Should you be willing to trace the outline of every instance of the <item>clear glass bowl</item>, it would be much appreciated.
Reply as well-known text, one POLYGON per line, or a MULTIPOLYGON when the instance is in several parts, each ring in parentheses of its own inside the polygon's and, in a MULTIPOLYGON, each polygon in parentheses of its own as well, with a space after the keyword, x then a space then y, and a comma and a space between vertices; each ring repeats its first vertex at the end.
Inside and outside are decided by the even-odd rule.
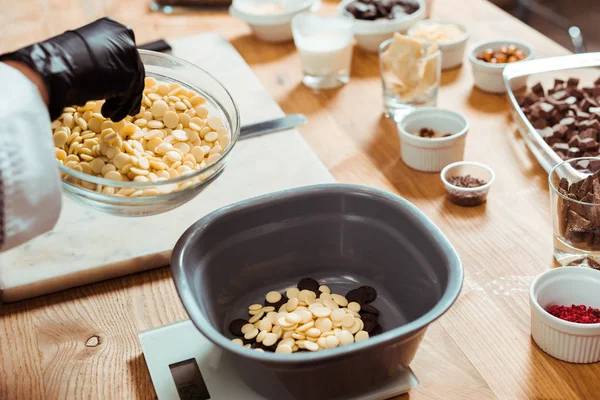
POLYGON ((238 107, 228 91, 218 80, 202 69, 190 63, 175 57, 155 52, 140 50, 140 55, 145 67, 147 77, 151 77, 159 81, 169 83, 175 82, 206 97, 209 108, 223 119, 224 125, 231 134, 231 142, 215 162, 195 172, 175 178, 154 182, 125 182, 110 180, 74 170, 58 163, 63 181, 63 188, 68 195, 77 201, 95 209, 112 214, 127 216, 148 216, 168 211, 181 205, 195 197, 221 174, 240 135, 240 117, 238 107), (116 194, 112 195, 100 192, 104 187, 113 187, 116 194), (157 191, 147 189, 156 189, 160 195, 147 195, 157 191))
POLYGON ((598 177, 600 169, 600 159, 593 157, 583 157, 565 161, 556 166, 549 174, 550 197, 554 236, 554 256, 556 261, 562 265, 573 266, 587 266, 600 270, 600 205, 597 193, 600 187, 598 177))

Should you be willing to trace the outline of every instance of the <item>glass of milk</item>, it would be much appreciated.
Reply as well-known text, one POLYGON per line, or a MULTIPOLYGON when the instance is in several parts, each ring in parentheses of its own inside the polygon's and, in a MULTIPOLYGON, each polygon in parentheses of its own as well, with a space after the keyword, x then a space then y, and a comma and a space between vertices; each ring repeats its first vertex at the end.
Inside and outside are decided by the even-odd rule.
POLYGON ((346 18, 338 17, 323 18, 309 13, 304 13, 296 16, 292 21, 292 30, 295 44, 299 53, 304 74, 303 83, 307 86, 314 89, 326 89, 338 87, 349 81, 353 47, 352 21, 346 18))

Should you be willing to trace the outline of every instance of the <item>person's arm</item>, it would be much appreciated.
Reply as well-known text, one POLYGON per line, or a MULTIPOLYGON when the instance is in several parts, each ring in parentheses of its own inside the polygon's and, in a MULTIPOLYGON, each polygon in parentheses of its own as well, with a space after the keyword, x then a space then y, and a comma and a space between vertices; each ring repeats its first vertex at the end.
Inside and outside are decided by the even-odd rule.
POLYGON ((59 118, 65 106, 84 105, 88 100, 106 100, 102 108, 102 115, 118 122, 128 115, 134 115, 139 112, 143 93, 145 72, 131 29, 109 18, 104 18, 79 28, 0 56, 0 251, 7 250, 51 229, 57 221, 61 203, 59 174, 56 164, 53 139, 51 131, 51 119, 59 118))
POLYGON ((0 251, 8 250, 52 229, 58 218, 61 206, 61 186, 54 153, 47 105, 48 93, 43 81, 28 66, 0 62, 0 80, 3 88, 0 97, 0 251))

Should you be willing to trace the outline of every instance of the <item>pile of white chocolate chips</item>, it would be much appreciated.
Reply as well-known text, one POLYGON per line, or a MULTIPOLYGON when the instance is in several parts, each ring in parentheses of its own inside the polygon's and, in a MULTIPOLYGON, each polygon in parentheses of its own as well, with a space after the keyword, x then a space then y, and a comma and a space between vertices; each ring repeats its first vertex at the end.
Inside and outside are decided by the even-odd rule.
MULTIPOLYGON (((377 315, 364 313, 359 302, 351 301, 344 296, 332 293, 328 286, 322 285, 312 290, 294 288, 288 288, 284 295, 276 291, 269 292, 265 297, 265 305, 255 304, 249 306, 250 320, 239 319, 232 321, 229 326, 229 331, 235 336, 240 336, 233 339, 233 343, 260 351, 273 351, 277 353, 291 353, 303 350, 308 351, 320 351, 369 339, 369 331, 376 335, 382 331, 379 325, 379 331, 373 328, 377 325, 377 315), (362 317, 368 317, 368 322, 362 317)), ((364 300, 361 290, 369 290, 375 294, 370 301, 376 297, 376 292, 370 287, 362 287, 348 293, 349 297, 364 300)), ((369 311, 378 313, 377 308, 367 305, 369 311)), ((303 281, 313 281, 307 277, 298 285, 302 288, 303 281)))
POLYGON ((55 152, 58 162, 74 170, 115 181, 157 182, 157 186, 151 186, 143 189, 102 186, 83 180, 78 183, 85 188, 108 194, 134 197, 159 195, 185 189, 207 178, 210 174, 175 184, 159 184, 163 181, 192 173, 202 169, 218 160, 231 141, 231 134, 225 126, 221 117, 210 111, 206 98, 175 83, 158 83, 152 78, 146 77, 141 111, 135 116, 128 116, 120 122, 114 122, 104 117, 100 112, 104 101, 89 101, 85 105, 65 108, 62 115, 52 123, 55 152))

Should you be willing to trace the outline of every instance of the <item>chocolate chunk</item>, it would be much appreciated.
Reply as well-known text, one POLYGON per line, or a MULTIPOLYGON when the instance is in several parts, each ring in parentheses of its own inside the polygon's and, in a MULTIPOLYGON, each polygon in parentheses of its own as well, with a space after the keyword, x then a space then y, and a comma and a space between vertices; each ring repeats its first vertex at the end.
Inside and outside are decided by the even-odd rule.
POLYGON ((568 90, 567 88, 567 92, 569 96, 570 97, 574 97, 578 100, 580 100, 584 98, 585 97, 585 93, 583 90, 576 88, 569 88, 568 90))
POLYGON ((300 280, 297 286, 298 290, 308 290, 312 291, 316 294, 318 294, 320 285, 316 280, 307 277, 300 280))
POLYGON ((568 213, 568 217, 567 226, 565 234, 565 238, 575 243, 580 243, 584 241, 583 234, 588 233, 592 226, 591 222, 575 212, 569 209, 568 213))
POLYGON ((569 183, 567 179, 565 178, 561 178, 561 179, 559 182, 559 187, 565 191, 566 192, 568 191, 569 187, 569 183))
POLYGON ((229 325, 229 331, 230 331, 232 335, 240 337, 244 335, 241 330, 242 326, 248 324, 248 321, 243 319, 234 319, 229 325))
MULTIPOLYGON (((568 142, 569 147, 580 147, 581 140, 579 136, 580 135, 575 135, 575 136, 571 138, 568 142)), ((582 149, 583 152, 586 149, 582 149)))
POLYGON ((567 87, 572 88, 577 87, 579 84, 579 80, 580 79, 571 77, 571 78, 568 79, 566 85, 567 87))
POLYGON ((531 89, 531 91, 540 97, 544 97, 545 96, 545 92, 543 86, 539 81, 538 83, 534 85, 531 89))
POLYGON ((596 160, 590 160, 590 164, 589 168, 591 172, 595 173, 598 171, 600 171, 600 159, 596 160))
POLYGON ((595 139, 591 138, 586 138, 581 140, 578 147, 579 147, 582 152, 591 151, 596 151, 599 149, 599 145, 597 141, 595 139))
MULTIPOLYGON (((553 128, 547 127, 542 129, 537 130, 538 134, 540 134, 541 137, 545 139, 554 136, 554 132, 553 128)), ((558 126, 560 126, 559 124, 558 126)))
POLYGON ((542 118, 537 118, 539 119, 535 119, 532 123, 533 127, 537 129, 542 129, 548 126, 548 123, 546 119, 542 118))
POLYGON ((570 106, 575 104, 577 102, 577 98, 573 96, 571 96, 564 100, 564 101, 566 104, 570 106))
POLYGON ((565 153, 569 150, 569 145, 566 143, 554 143, 556 144, 552 145, 552 149, 555 151, 561 151, 565 153))
POLYGON ((367 302, 365 302, 366 296, 364 290, 354 289, 348 292, 345 297, 350 302, 355 302, 360 304, 361 306, 367 302))
POLYGON ((539 97, 534 93, 532 92, 528 94, 527 94, 525 98, 525 100, 526 104, 530 105, 538 102, 539 101, 539 97))
POLYGON ((576 147, 572 147, 568 149, 567 154, 568 157, 573 158, 579 157, 581 153, 580 154, 580 149, 576 147))
POLYGON ((554 132, 554 136, 557 138, 565 138, 567 131, 568 133, 569 128, 567 125, 559 124, 555 124, 552 129, 554 132))
POLYGON ((594 104, 590 102, 591 101, 587 98, 585 98, 579 103, 579 107, 582 111, 587 112, 591 112, 589 109, 594 106, 594 104))
POLYGON ((597 132, 596 130, 592 128, 588 128, 588 129, 583 130, 579 135, 581 139, 585 139, 590 138, 596 140, 597 138, 597 132))
POLYGON ((565 81, 560 79, 554 79, 554 88, 561 88, 561 90, 564 86, 565 81))
POLYGON ((585 126, 586 128, 595 129, 596 131, 600 131, 600 121, 596 120, 589 120, 591 121, 586 121, 581 123, 581 125, 585 126))
POLYGON ((379 315, 379 310, 373 306, 369 304, 362 304, 361 307, 360 313, 362 314, 366 313, 375 315, 379 315))
POLYGON ((543 118, 551 114, 550 113, 554 110, 554 105, 551 104, 546 102, 542 102, 544 103, 540 103, 539 108, 540 106, 540 114, 543 118))
POLYGON ((569 97, 569 92, 568 94, 566 90, 560 90, 562 91, 558 91, 552 94, 551 97, 556 100, 563 100, 569 97))
POLYGON ((382 326, 378 324, 379 325, 376 325, 370 333, 370 335, 371 337, 376 336, 384 332, 382 326))
POLYGON ((568 128, 572 127, 576 125, 576 121, 574 118, 570 117, 566 118, 565 118, 560 121, 559 124, 566 126, 568 128))
POLYGON ((370 334, 378 323, 378 318, 377 316, 372 314, 367 313, 362 315, 361 314, 361 319, 364 324, 364 326, 363 330, 368 331, 370 334))
POLYGON ((576 119, 579 121, 583 121, 589 119, 590 119, 591 115, 588 113, 582 111, 578 111, 577 113, 576 111, 576 119))
POLYGON ((373 287, 369 286, 362 286, 357 289, 362 290, 365 294, 365 303, 370 303, 374 301, 377 297, 377 292, 373 287))

